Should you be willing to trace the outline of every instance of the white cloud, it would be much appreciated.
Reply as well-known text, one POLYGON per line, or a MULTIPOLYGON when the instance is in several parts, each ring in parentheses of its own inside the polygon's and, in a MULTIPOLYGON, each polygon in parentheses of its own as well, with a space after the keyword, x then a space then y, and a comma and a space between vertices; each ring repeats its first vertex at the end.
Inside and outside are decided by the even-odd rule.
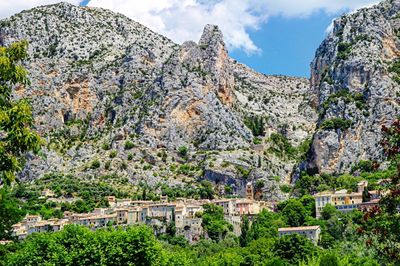
POLYGON ((267 21, 268 17, 273 16, 298 17, 306 17, 318 11, 323 11, 330 14, 336 14, 340 12, 352 10, 380 2, 377 0, 149 0, 143 1, 121 0, 91 0, 88 5, 107 8, 122 13, 179 43, 188 40, 192 40, 197 41, 201 35, 204 24, 214 24, 219 25, 225 37, 229 49, 241 49, 248 53, 252 53, 260 51, 249 35, 249 30, 256 30, 267 21))
MULTIPOLYGON (((220 26, 229 49, 241 49, 248 53, 255 53, 260 51, 249 35, 250 30, 256 30, 266 23, 269 16, 300 17, 307 17, 316 12, 321 11, 331 14, 340 14, 340 12, 349 11, 377 3, 379 0, 90 0, 87 5, 106 8, 124 14, 158 32, 165 35, 178 43, 188 40, 196 41, 200 38, 204 24, 215 24, 220 26)), ((61 0, 0 0, 0 18, 4 18, 22 10, 36 6, 54 3, 61 0)), ((81 0, 65 0, 78 5, 81 0)))
POLYGON ((205 24, 214 24, 219 25, 225 37, 229 49, 241 49, 249 53, 259 52, 259 50, 249 36, 248 31, 252 29, 257 29, 267 18, 266 13, 260 13, 264 10, 257 10, 257 0, 213 0, 209 1, 201 0, 150 0, 142 1, 120 0, 91 0, 88 5, 92 6, 108 8, 126 15, 139 22, 179 43, 189 40, 197 41, 200 37, 205 24))
MULTIPOLYGON (((3 19, 22 11, 28 9, 42 5, 47 5, 57 3, 61 1, 59 0, 0 0, 0 19, 3 19)), ((82 1, 80 0, 63 0, 64 2, 68 2, 77 5, 82 1)))

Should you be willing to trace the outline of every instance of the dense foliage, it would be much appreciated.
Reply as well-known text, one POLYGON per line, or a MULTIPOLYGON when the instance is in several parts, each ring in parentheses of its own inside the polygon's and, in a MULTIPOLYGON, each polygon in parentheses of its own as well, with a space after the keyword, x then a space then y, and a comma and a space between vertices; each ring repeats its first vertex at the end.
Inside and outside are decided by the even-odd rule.
POLYGON ((133 227, 126 230, 101 230, 94 232, 84 227, 75 226, 71 225, 66 227, 63 231, 52 233, 40 234, 30 238, 22 244, 17 244, 9 249, 16 249, 16 251, 5 256, 3 263, 6 265, 71 265, 77 266, 82 265, 166 265, 173 261, 177 261, 181 258, 170 258, 168 254, 163 252, 160 243, 157 242, 151 230, 145 227, 133 227))
POLYGON ((365 223, 359 228, 360 234, 366 234, 368 237, 366 244, 376 250, 380 256, 387 260, 396 263, 396 265, 400 264, 400 256, 399 252, 400 248, 400 216, 399 212, 400 206, 400 120, 396 119, 389 127, 383 126, 383 139, 382 143, 385 153, 397 169, 397 173, 391 177, 391 181, 388 188, 389 190, 380 202, 379 206, 365 213, 364 218, 365 223))
POLYGON ((251 130, 254 136, 262 136, 265 134, 265 130, 264 128, 266 120, 264 117, 255 115, 250 116, 246 117, 245 117, 244 121, 243 121, 246 126, 251 130))
POLYGON ((219 206, 212 204, 206 204, 202 207, 204 208, 204 212, 202 216, 202 225, 205 231, 210 238, 214 240, 218 240, 224 238, 229 231, 232 231, 232 226, 224 218, 223 208, 219 206))
POLYGON ((24 213, 19 207, 18 202, 10 190, 7 186, 0 189, 0 239, 11 239, 11 233, 12 225, 20 221, 24 213))
POLYGON ((23 99, 15 100, 12 96, 12 92, 15 86, 28 86, 29 82, 26 70, 18 63, 27 57, 27 42, 22 41, 11 44, 9 47, 0 47, 0 179, 7 183, 12 182, 15 178, 15 173, 21 170, 23 165, 22 157, 27 151, 32 151, 38 154, 42 141, 38 134, 33 129, 33 122, 32 111, 28 101, 23 99))
POLYGON ((326 130, 335 129, 339 129, 344 130, 350 127, 352 124, 351 120, 340 118, 331 118, 333 119, 328 119, 326 120, 322 123, 320 128, 326 130))

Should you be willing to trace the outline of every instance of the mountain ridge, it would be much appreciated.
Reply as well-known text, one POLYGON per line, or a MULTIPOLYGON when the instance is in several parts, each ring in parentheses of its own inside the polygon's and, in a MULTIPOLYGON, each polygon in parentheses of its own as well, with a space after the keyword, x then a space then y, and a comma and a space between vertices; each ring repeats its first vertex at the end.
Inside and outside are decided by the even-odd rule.
MULTIPOLYGON (((114 173, 128 178, 132 185, 144 180, 152 185, 163 183, 173 186, 192 185, 203 179, 212 180, 223 195, 226 185, 233 187, 233 193, 244 194, 246 182, 262 181, 264 185, 257 193, 269 200, 278 200, 288 196, 280 187, 296 180, 300 171, 341 173, 362 159, 379 159, 381 152, 377 146, 366 151, 372 156, 359 156, 354 147, 339 156, 337 152, 340 141, 349 142, 354 136, 351 128, 320 128, 344 110, 334 113, 335 103, 326 101, 335 97, 336 101, 355 99, 353 92, 337 96, 343 79, 356 73, 347 69, 353 61, 352 53, 347 51, 342 43, 353 42, 347 36, 358 19, 349 20, 341 42, 336 35, 345 16, 335 22, 334 31, 317 51, 312 66, 311 83, 303 77, 271 76, 259 73, 229 57, 219 27, 207 24, 199 42, 188 41, 179 45, 124 16, 104 9, 73 6, 67 2, 24 11, 0 22, 0 42, 5 45, 17 40, 26 39, 30 42, 29 52, 30 58, 24 63, 31 75, 32 85, 28 88, 16 87, 16 97, 29 97, 32 103, 37 127, 47 141, 44 152, 48 158, 30 157, 21 178, 31 180, 53 173, 71 174, 81 178, 90 178, 114 173), (100 167, 92 167, 94 159, 99 161, 100 167), (183 147, 188 149, 187 155, 178 150, 183 147)), ((373 39, 380 24, 367 17, 377 9, 387 10, 390 0, 378 5, 364 11, 373 39)), ((375 112, 374 133, 356 149, 365 150, 379 140, 376 121, 382 118, 382 113, 375 112), (372 138, 376 138, 370 146, 367 141, 372 138)), ((398 112, 395 105, 387 115, 388 120, 398 112)), ((363 47, 352 44, 356 54, 364 52, 363 47)), ((374 107, 366 99, 364 104, 371 111, 374 107)), ((363 121, 362 113, 354 118, 363 121)), ((391 98, 396 99, 395 93, 388 93, 391 98)), ((400 1, 394 1, 396 11, 400 1)), ((395 90, 399 87, 388 81, 395 90)), ((388 17, 381 15, 382 22, 388 17)), ((393 48, 397 50, 397 39, 393 48)))

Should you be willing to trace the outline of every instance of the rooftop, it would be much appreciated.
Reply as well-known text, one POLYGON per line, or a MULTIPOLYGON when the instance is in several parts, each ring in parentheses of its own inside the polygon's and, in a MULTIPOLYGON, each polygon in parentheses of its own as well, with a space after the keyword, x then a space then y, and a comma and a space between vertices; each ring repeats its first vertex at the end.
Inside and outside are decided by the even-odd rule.
POLYGON ((311 230, 315 230, 320 229, 320 226, 304 226, 300 227, 296 227, 280 228, 279 227, 278 232, 282 232, 295 231, 300 231, 311 230))

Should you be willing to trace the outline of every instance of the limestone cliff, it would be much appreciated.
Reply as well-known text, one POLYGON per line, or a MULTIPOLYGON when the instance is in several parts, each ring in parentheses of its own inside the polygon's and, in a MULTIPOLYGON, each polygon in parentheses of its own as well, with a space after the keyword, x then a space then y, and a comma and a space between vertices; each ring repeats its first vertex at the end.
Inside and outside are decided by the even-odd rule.
POLYGON ((79 7, 64 3, 36 8, 22 12, 0 22, 0 43, 5 46, 16 40, 28 39, 30 58, 25 63, 32 81, 31 87, 16 87, 15 97, 28 97, 32 102, 37 129, 47 141, 43 157, 29 156, 21 179, 31 180, 53 172, 69 174, 82 178, 101 178, 114 174, 125 177, 132 184, 144 181, 153 186, 162 184, 191 186, 204 179, 212 180, 223 195, 229 185, 234 194, 243 194, 246 183, 260 180, 257 193, 271 200, 285 198, 281 188, 290 182, 295 170, 337 173, 347 171, 360 160, 380 160, 382 155, 379 145, 381 125, 389 122, 398 114, 400 73, 398 69, 400 18, 399 12, 400 0, 384 2, 376 6, 343 16, 335 21, 333 30, 319 48, 311 67, 311 84, 307 79, 281 76, 268 76, 254 71, 229 57, 221 32, 216 25, 206 25, 199 42, 189 41, 179 45, 120 14, 99 8, 79 7), (187 147, 189 152, 178 152, 179 147, 187 147))
POLYGON ((308 169, 312 172, 341 173, 348 171, 361 160, 382 160, 382 151, 380 146, 381 126, 389 123, 400 114, 399 110, 400 88, 397 70, 394 66, 399 62, 400 50, 400 41, 399 37, 400 25, 400 0, 388 0, 370 8, 362 9, 337 19, 334 23, 333 30, 317 50, 315 58, 311 66, 311 87, 314 97, 312 102, 319 111, 318 129, 314 137, 308 165, 308 169))

